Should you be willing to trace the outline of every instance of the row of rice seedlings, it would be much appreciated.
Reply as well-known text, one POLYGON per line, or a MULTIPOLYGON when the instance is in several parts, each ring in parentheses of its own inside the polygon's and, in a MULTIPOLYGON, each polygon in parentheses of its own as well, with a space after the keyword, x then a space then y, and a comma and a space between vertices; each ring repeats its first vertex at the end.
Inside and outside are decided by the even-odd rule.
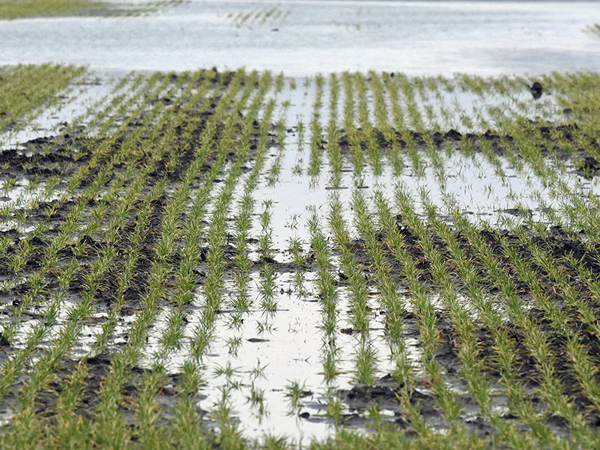
MULTIPOLYGON (((115 354, 111 362, 111 371, 105 379, 100 394, 101 401, 96 410, 96 425, 100 435, 105 435, 107 430, 118 429, 118 433, 113 433, 113 445, 122 445, 130 440, 132 431, 144 442, 155 442, 161 432, 155 429, 158 411, 154 399, 155 393, 165 375, 161 362, 160 353, 152 369, 142 381, 138 389, 139 394, 135 401, 135 411, 136 429, 130 430, 123 426, 122 412, 116 408, 120 401, 123 383, 129 379, 129 373, 139 358, 150 326, 160 312, 160 301, 164 298, 167 280, 175 270, 172 259, 176 251, 176 244, 171 236, 178 234, 178 229, 182 229, 179 223, 183 221, 182 214, 194 180, 200 168, 213 149, 211 144, 216 136, 218 122, 223 120, 227 108, 239 90, 244 74, 238 71, 228 91, 221 99, 214 114, 206 125, 200 145, 195 152, 195 158, 188 167, 181 184, 177 187, 164 211, 160 231, 153 249, 155 260, 148 276, 148 286, 142 295, 143 309, 137 314, 130 331, 130 338, 124 348, 115 354)), ((204 182, 204 186, 210 186, 225 162, 225 151, 219 146, 219 154, 216 162, 204 182)), ((247 95, 243 95, 230 121, 236 122, 241 106, 246 102, 247 95)), ((174 342, 167 341, 168 349, 180 339, 181 335, 174 335, 174 342)), ((176 323, 184 320, 180 314, 173 314, 176 323)), ((231 138, 232 128, 228 126, 227 139, 231 138)), ((251 82, 244 92, 249 93, 251 89, 251 82)), ((200 188, 201 193, 208 195, 208 192, 200 188)))
POLYGON ((397 137, 396 131, 388 120, 388 108, 386 104, 384 91, 382 81, 378 75, 374 72, 370 70, 369 75, 371 91, 374 98, 374 107, 377 126, 390 147, 388 156, 394 175, 399 176, 403 168, 403 162, 400 153, 400 144, 397 137))
POLYGON ((354 76, 356 89, 358 100, 358 118, 361 129, 361 136, 365 143, 370 164, 375 175, 378 176, 382 174, 382 159, 379 144, 377 141, 370 118, 369 103, 367 99, 367 86, 363 74, 357 73, 354 76))
POLYGON ((416 147, 416 143, 409 129, 405 119, 405 113, 399 101, 399 91, 396 83, 387 72, 384 76, 385 85, 389 93, 388 96, 391 104, 393 123, 395 128, 404 142, 406 147, 406 150, 411 161, 413 168, 417 175, 420 175, 424 173, 424 166, 421 161, 419 153, 416 147))
MULTIPOLYGON (((555 368, 556 356, 547 332, 528 314, 523 299, 519 296, 517 287, 511 274, 507 272, 502 263, 497 259, 480 234, 457 209, 453 208, 451 213, 459 230, 467 239, 473 251, 472 257, 478 257, 482 262, 493 284, 502 294, 507 313, 512 323, 522 330, 523 342, 529 353, 536 361, 536 365, 539 375, 540 386, 538 390, 548 404, 549 409, 553 414, 564 418, 570 430, 572 439, 581 446, 590 446, 595 439, 584 417, 570 401, 565 389, 555 368)), ((550 306, 555 312, 549 316, 552 321, 560 314, 554 307, 550 306)), ((547 433, 537 430, 545 439, 549 439, 547 433)))
POLYGON ((323 75, 317 75, 315 79, 315 84, 316 88, 313 107, 313 111, 310 124, 311 139, 310 142, 310 156, 308 169, 307 171, 308 175, 315 176, 320 173, 322 162, 323 144, 323 140, 321 120, 321 111, 323 104, 323 91, 325 81, 323 75))
POLYGON ((19 66, 4 70, 0 82, 0 131, 5 131, 8 127, 15 128, 24 115, 36 109, 43 103, 47 102, 63 89, 74 79, 82 74, 86 69, 70 66, 64 66, 46 64, 39 66, 19 66))
POLYGON ((236 14, 232 13, 228 13, 226 17, 232 20, 236 27, 241 27, 245 25, 250 25, 254 24, 263 25, 268 21, 274 23, 277 21, 283 22, 291 13, 290 11, 284 11, 275 6, 267 9, 265 8, 255 11, 239 12, 236 14))
POLYGON ((316 270, 316 278, 315 282, 322 308, 322 317, 320 327, 323 331, 322 340, 323 344, 321 357, 323 368, 323 375, 326 386, 327 414, 337 424, 341 423, 343 406, 340 400, 335 394, 337 377, 341 373, 339 368, 341 349, 337 341, 336 329, 338 324, 338 312, 339 294, 333 274, 333 263, 328 246, 328 241, 323 231, 316 208, 310 208, 309 213, 308 225, 310 236, 310 243, 314 256, 314 262, 316 270))
POLYGON ((296 132, 297 130, 297 149, 295 161, 292 170, 293 175, 301 176, 303 173, 304 159, 303 157, 306 138, 305 137, 305 126, 301 116, 298 116, 297 119, 296 132))
MULTIPOLYGON (((435 353, 440 343, 440 332, 437 325, 438 319, 432 300, 432 294, 429 288, 422 280, 422 271, 408 250, 403 236, 395 225, 389 207, 381 196, 376 199, 377 207, 377 214, 383 227, 384 239, 387 246, 402 267, 402 275, 406 279, 410 301, 419 325, 419 329, 422 345, 422 363, 442 413, 450 427, 449 432, 454 436, 465 436, 466 431, 459 418, 463 411, 461 406, 450 389, 445 382, 442 368, 436 360, 435 353)), ((355 208, 361 233, 365 236, 366 241, 370 240, 372 248, 376 248, 376 236, 368 236, 375 228, 372 224, 364 202, 356 193, 355 208)), ((417 227, 422 224, 416 222, 410 225, 417 227)))
POLYGON ((285 143, 287 130, 285 120, 286 114, 289 107, 289 101, 285 101, 282 105, 282 110, 279 119, 276 124, 276 135, 278 146, 276 155, 271 166, 268 171, 268 176, 267 181, 269 186, 274 186, 280 177, 282 165, 282 161, 286 147, 285 143))
POLYGON ((331 185, 337 188, 341 182, 341 177, 343 162, 340 145, 340 133, 338 123, 339 81, 337 74, 331 74, 330 79, 329 117, 327 129, 327 144, 326 148, 329 160, 331 175, 331 185))
POLYGON ((342 75, 342 80, 344 87, 344 94, 345 98, 344 107, 344 118, 343 122, 350 150, 351 159, 355 174, 358 175, 362 174, 364 163, 364 157, 361 144, 361 137, 355 123, 355 107, 354 94, 355 90, 352 75, 345 71, 342 75))
POLYGON ((340 251, 340 260, 344 275, 348 278, 350 297, 351 319, 352 331, 357 331, 356 372, 355 378, 358 383, 371 387, 376 380, 376 370, 377 356, 370 330, 370 308, 368 304, 369 291, 363 273, 363 269, 361 265, 351 252, 349 234, 346 229, 339 197, 334 195, 330 200, 330 207, 329 216, 330 226, 334 234, 336 243, 340 251))
POLYGON ((261 280, 259 289, 261 300, 261 307, 265 312, 277 310, 276 295, 276 281, 277 277, 276 270, 271 266, 274 260, 271 248, 273 243, 272 236, 273 231, 271 226, 272 214, 271 210, 273 205, 272 200, 265 200, 263 203, 263 211, 259 216, 261 229, 258 241, 258 247, 259 259, 262 264, 260 275, 261 280))
MULTIPOLYGON (((41 359, 36 365, 28 383, 22 388, 24 400, 18 413, 12 423, 12 434, 15 439, 25 439, 25 443, 31 439, 36 439, 35 432, 40 433, 40 429, 33 426, 24 425, 33 420, 32 415, 35 411, 34 401, 37 394, 54 377, 54 370, 58 369, 61 359, 68 351, 80 332, 81 322, 92 313, 94 306, 94 296, 101 288, 101 281, 103 277, 113 265, 120 239, 119 232, 125 224, 137 198, 141 194, 145 187, 148 174, 154 171, 157 164, 170 146, 163 145, 163 153, 158 152, 154 154, 149 164, 130 185, 129 189, 121 198, 104 236, 106 243, 100 254, 90 265, 90 270, 84 278, 84 290, 82 294, 83 301, 72 308, 68 313, 69 321, 60 331, 59 336, 55 338, 55 344, 41 359)), ((172 138, 171 134, 167 132, 166 136, 172 138)))
POLYGON ((249 179, 246 183, 243 195, 239 202, 240 213, 236 217, 236 229, 235 233, 237 245, 237 250, 235 258, 235 265, 236 269, 234 277, 234 282, 237 290, 237 294, 232 306, 241 311, 247 311, 251 305, 252 301, 249 292, 249 284, 253 263, 250 258, 249 243, 250 231, 252 227, 252 216, 255 202, 252 196, 252 191, 256 188, 258 172, 255 166, 262 167, 262 165, 267 144, 268 132, 270 124, 270 117, 276 103, 272 99, 267 106, 263 120, 261 124, 260 137, 258 148, 258 155, 255 161, 254 169, 249 179))
MULTIPOLYGON (((264 94, 264 89, 254 100, 249 113, 245 120, 243 128, 246 131, 242 133, 241 142, 241 147, 238 151, 245 156, 241 159, 237 160, 231 170, 228 178, 215 205, 210 229, 209 230, 209 241, 214 242, 214 239, 210 239, 215 233, 219 233, 219 241, 226 238, 226 231, 225 223, 228 207, 232 197, 234 187, 241 172, 242 165, 246 162, 246 156, 248 153, 250 132, 264 94)), ((219 144, 218 152, 223 158, 231 145, 232 133, 235 122, 230 120, 226 126, 226 130, 224 133, 224 139, 219 144)), ((163 369, 162 360, 156 360, 152 373, 153 376, 158 376, 163 369)), ((177 327, 169 327, 163 335, 163 341, 166 345, 166 336, 173 335, 172 330, 176 330, 177 327)), ((263 86, 265 86, 265 80, 270 83, 270 75, 266 74, 261 81, 263 86)), ((224 275, 220 272, 216 275, 222 280, 224 275)), ((210 249, 206 259, 210 261, 210 249)), ((234 118, 238 115, 234 114, 230 117, 234 118)), ((183 321, 179 325, 183 327, 183 321)), ((141 383, 144 385, 145 380, 141 383)))

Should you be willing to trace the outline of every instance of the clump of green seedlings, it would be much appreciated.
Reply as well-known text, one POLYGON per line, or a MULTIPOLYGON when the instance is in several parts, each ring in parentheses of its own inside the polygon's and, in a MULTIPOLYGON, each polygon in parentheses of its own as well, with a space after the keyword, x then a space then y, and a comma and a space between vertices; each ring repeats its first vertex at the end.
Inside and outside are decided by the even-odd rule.
POLYGON ((585 28, 585 31, 594 35, 598 37, 600 37, 600 24, 592 24, 594 25, 590 25, 585 28))
POLYGON ((322 75, 317 75, 315 79, 315 84, 316 88, 315 95, 315 99, 313 107, 313 112, 310 124, 310 130, 311 134, 310 141, 310 158, 307 173, 312 176, 317 176, 320 172, 322 163, 323 143, 323 136, 321 120, 321 109, 323 105, 323 101, 322 100, 325 80, 322 75))
POLYGON ((272 214, 272 206, 273 204, 271 200, 263 201, 263 211, 260 215, 260 224, 261 230, 258 242, 258 248, 259 258, 262 264, 260 290, 262 308, 266 311, 275 311, 277 307, 276 297, 277 285, 276 281, 277 277, 276 269, 272 266, 274 261, 272 249, 272 230, 271 226, 272 214))
POLYGON ((243 26, 262 25, 266 24, 275 25, 280 25, 288 18, 292 11, 284 11, 277 5, 270 8, 264 8, 257 10, 245 11, 241 11, 237 13, 228 13, 226 18, 232 20, 233 24, 238 28, 243 26))

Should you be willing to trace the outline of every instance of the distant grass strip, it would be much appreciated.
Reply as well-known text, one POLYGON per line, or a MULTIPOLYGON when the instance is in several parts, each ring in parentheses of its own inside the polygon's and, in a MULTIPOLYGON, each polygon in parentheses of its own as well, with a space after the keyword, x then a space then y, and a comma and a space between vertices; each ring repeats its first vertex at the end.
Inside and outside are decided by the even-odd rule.
POLYGON ((14 19, 26 17, 49 16, 88 14, 92 12, 103 12, 108 10, 107 5, 101 2, 82 0, 0 0, 0 19, 14 19))

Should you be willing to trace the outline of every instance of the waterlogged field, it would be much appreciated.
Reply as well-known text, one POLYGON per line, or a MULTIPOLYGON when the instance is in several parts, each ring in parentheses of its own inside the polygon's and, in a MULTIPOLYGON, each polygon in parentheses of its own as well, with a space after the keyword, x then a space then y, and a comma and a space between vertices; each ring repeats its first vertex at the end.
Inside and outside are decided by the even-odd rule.
MULTIPOLYGON (((589 73, 520 77, 409 77, 396 73, 353 73, 293 79, 267 72, 205 70, 181 73, 89 72, 74 66, 18 66, 0 70, 0 447, 227 448, 263 447, 376 448, 463 446, 467 448, 595 448, 599 442, 600 284, 599 147, 600 75, 589 73)), ((281 8, 247 18, 235 16, 233 22, 282 20, 281 8)))

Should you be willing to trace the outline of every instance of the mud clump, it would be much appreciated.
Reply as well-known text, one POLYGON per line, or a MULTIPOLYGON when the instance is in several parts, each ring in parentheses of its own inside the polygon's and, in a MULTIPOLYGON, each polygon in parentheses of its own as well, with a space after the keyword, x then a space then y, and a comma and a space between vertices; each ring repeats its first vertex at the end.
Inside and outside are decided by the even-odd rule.
POLYGON ((600 163, 595 158, 587 156, 584 160, 580 162, 579 166, 575 172, 587 179, 591 179, 600 172, 600 163))
POLYGON ((532 95, 535 100, 540 99, 543 94, 544 90, 541 84, 541 83, 535 81, 529 89, 532 95))

